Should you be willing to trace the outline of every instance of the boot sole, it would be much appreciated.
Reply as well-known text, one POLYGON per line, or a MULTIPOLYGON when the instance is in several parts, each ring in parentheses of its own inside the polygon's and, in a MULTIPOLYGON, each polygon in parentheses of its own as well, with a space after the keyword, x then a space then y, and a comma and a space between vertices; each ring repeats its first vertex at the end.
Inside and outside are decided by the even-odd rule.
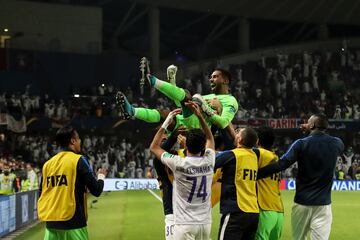
POLYGON ((131 119, 131 115, 127 113, 127 111, 125 109, 125 96, 122 92, 118 91, 120 92, 117 92, 116 97, 116 104, 120 109, 121 114, 122 112, 122 116, 120 118, 125 120, 129 120, 131 119))

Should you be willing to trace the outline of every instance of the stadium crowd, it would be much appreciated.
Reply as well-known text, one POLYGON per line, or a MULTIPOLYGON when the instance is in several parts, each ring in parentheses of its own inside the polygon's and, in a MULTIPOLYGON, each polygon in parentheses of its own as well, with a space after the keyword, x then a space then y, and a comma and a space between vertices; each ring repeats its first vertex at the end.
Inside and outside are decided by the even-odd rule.
MULTIPOLYGON (((232 74, 233 78, 231 84, 232 93, 241 105, 234 120, 257 118, 305 118, 314 113, 322 112, 332 119, 360 120, 359 100, 360 84, 360 51, 352 51, 346 50, 339 53, 329 53, 324 54, 304 52, 300 54, 285 54, 281 53, 271 58, 262 58, 256 61, 243 64, 226 66, 232 74)), ((102 84, 87 95, 78 95, 74 92, 71 97, 59 99, 53 99, 48 95, 41 96, 31 94, 31 86, 27 85, 22 93, 16 93, 0 92, 0 113, 7 113, 23 114, 28 118, 34 116, 43 116, 54 119, 63 120, 68 120, 78 115, 85 116, 110 116, 115 118, 119 117, 119 112, 114 100, 115 86, 102 84)), ((90 134, 85 134, 82 140, 83 152, 89 159, 94 169, 102 167, 109 170, 109 177, 127 177, 131 178, 154 177, 153 168, 153 157, 143 141, 136 139, 126 139, 115 136, 108 137, 90 134)), ((45 135, 16 135, 16 140, 1 139, 0 144, 1 151, 0 180, 7 168, 18 177, 25 178, 26 163, 31 163, 39 166, 57 151, 55 144, 45 135)), ((360 157, 360 142, 357 138, 347 146, 345 152, 338 162, 334 178, 341 179, 360 179, 359 173, 360 157)), ((153 91, 146 92, 144 88, 134 88, 128 87, 124 92, 130 102, 142 107, 154 107, 158 109, 170 109, 175 108, 167 98, 153 91)), ((216 65, 221 65, 221 61, 198 73, 178 80, 177 84, 184 87, 194 93, 209 92, 208 76, 211 69, 216 65)), ((275 145, 276 154, 281 155, 286 151, 293 140, 289 136, 277 141, 275 145)), ((297 164, 283 172, 283 177, 290 178, 296 176, 297 164)), ((14 190, 19 190, 14 184, 14 190)))
POLYGON ((6 194, 12 194, 16 192, 33 190, 39 188, 39 168, 35 167, 34 165, 21 160, 11 155, 6 156, 2 155, 0 158, 0 194, 8 195, 6 194))
MULTIPOLYGON (((88 135, 84 135, 82 142, 82 150, 84 155, 88 157, 90 163, 93 169, 105 168, 108 169, 108 176, 113 178, 118 177, 136 178, 153 177, 154 175, 152 168, 152 157, 148 148, 145 148, 142 143, 133 143, 126 139, 115 136, 108 137, 104 136, 88 135)), ((9 151, 11 143, 10 140, 5 140, 0 143, 1 153, 2 151, 0 170, 2 175, 7 167, 17 176, 22 177, 21 170, 26 169, 25 166, 28 163, 35 164, 37 173, 44 162, 60 150, 48 135, 31 136, 23 135, 18 135, 15 141, 14 151, 9 151)))
MULTIPOLYGON (((257 61, 249 62, 239 65, 221 66, 229 69, 233 76, 232 87, 232 93, 242 106, 237 114, 236 119, 253 118, 303 118, 315 112, 323 112, 331 119, 360 119, 360 102, 357 94, 360 90, 360 84, 358 80, 360 76, 360 51, 350 51, 335 53, 327 52, 325 55, 317 52, 311 54, 307 52, 299 54, 286 54, 280 53, 271 58, 262 58, 257 61)), ((27 85, 23 93, 8 93, 4 92, 0 94, 0 111, 21 107, 23 113, 28 116, 38 112, 50 118, 68 119, 75 115, 114 116, 118 116, 117 108, 113 100, 116 89, 112 84, 102 84, 85 95, 80 95, 75 92, 69 98, 53 99, 47 95, 41 96, 30 94, 31 86, 27 85)), ((154 107, 160 109, 171 109, 173 106, 170 101, 154 91, 147 94, 144 89, 137 87, 129 87, 124 91, 130 102, 133 102, 142 107, 154 107), (154 98, 157 101, 149 101, 154 98)), ((217 65, 221 65, 221 61, 198 73, 178 80, 178 84, 194 93, 210 92, 208 81, 210 71, 217 65)))

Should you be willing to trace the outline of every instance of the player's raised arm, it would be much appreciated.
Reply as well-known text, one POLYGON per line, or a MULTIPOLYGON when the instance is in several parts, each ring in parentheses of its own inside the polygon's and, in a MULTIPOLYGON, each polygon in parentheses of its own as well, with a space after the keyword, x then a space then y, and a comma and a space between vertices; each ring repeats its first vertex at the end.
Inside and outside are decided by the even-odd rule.
POLYGON ((214 114, 210 117, 210 121, 219 127, 223 129, 226 128, 233 119, 235 115, 238 110, 238 104, 235 98, 233 97, 229 97, 229 103, 222 106, 222 112, 218 114, 214 114))
POLYGON ((199 106, 195 103, 191 101, 188 102, 184 104, 191 109, 198 118, 201 126, 203 130, 206 137, 206 148, 209 148, 215 150, 215 143, 214 138, 212 134, 210 129, 205 121, 204 116, 203 118, 202 112, 199 106))
POLYGON ((165 131, 169 125, 170 125, 173 120, 174 116, 175 116, 180 113, 181 113, 181 109, 177 109, 169 113, 167 117, 160 128, 159 129, 154 137, 152 142, 150 146, 150 150, 156 157, 159 161, 161 159, 161 155, 165 152, 166 152, 161 146, 162 137, 165 132, 165 131))

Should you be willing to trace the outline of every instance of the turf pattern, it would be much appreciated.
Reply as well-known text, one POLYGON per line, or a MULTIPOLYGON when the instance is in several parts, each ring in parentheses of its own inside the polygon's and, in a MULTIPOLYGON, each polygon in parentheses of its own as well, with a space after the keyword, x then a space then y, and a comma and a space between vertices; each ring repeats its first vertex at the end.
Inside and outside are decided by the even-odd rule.
MULTIPOLYGON (((164 217, 161 202, 146 190, 139 191, 126 191, 103 193, 102 195, 89 211, 88 229, 91 240, 106 239, 113 240, 135 240, 140 239, 145 240, 164 239, 164 217)), ((339 240, 351 240, 360 239, 360 192, 350 192, 334 191, 332 194, 333 223, 330 239, 339 240)), ((291 239, 290 220, 291 208, 293 201, 294 191, 281 191, 285 209, 285 221, 283 231, 282 239, 286 240, 291 239)), ((37 225, 15 239, 20 240, 35 240, 43 239, 44 231, 44 222, 37 225)), ((219 222, 219 210, 218 205, 213 210, 213 214, 212 239, 217 239, 217 235, 219 222)), ((96 198, 90 198, 89 207, 91 201, 96 198)), ((155 194, 160 194, 156 190, 155 194)))

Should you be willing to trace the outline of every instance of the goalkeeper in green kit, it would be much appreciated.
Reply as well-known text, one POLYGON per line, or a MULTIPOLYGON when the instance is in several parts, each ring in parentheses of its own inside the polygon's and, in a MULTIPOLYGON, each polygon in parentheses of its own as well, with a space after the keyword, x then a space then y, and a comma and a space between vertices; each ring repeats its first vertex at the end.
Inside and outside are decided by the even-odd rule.
MULTIPOLYGON (((172 65, 167 68, 167 74, 169 82, 163 81, 158 79, 154 76, 147 74, 147 78, 150 86, 155 88, 174 101, 176 105, 182 108, 182 114, 176 116, 176 122, 171 126, 168 127, 171 132, 181 126, 184 126, 189 129, 194 128, 200 128, 200 124, 197 117, 193 114, 191 110, 186 107, 184 103, 190 100, 194 101, 202 108, 209 126, 215 125, 220 129, 225 129, 234 117, 238 109, 238 104, 235 98, 230 93, 229 84, 231 80, 231 76, 229 72, 220 68, 214 70, 209 80, 212 94, 201 96, 199 93, 192 96, 188 90, 176 86, 175 81, 177 67, 172 65)), ((137 108, 131 105, 124 94, 120 92, 117 95, 117 100, 123 114, 130 118, 134 118, 151 123, 155 123, 160 122, 165 119, 167 115, 170 111, 142 108, 137 108)))

